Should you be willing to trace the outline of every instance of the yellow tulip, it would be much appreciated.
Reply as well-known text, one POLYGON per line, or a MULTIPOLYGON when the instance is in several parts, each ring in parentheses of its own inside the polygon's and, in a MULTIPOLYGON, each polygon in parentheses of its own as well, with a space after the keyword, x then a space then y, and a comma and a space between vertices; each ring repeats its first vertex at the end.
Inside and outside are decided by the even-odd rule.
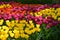
POLYGON ((26 23, 26 27, 29 27, 31 25, 27 24, 26 23))
POLYGON ((3 29, 5 33, 8 33, 9 29, 7 26, 2 26, 2 31, 3 29))
POLYGON ((29 29, 25 29, 25 33, 28 33, 29 29))
POLYGON ((33 16, 33 13, 32 12, 29 14, 33 16))
POLYGON ((36 29, 34 28, 30 31, 33 33, 35 33, 36 29))
POLYGON ((31 35, 32 34, 32 30, 31 32, 30 30, 26 32, 27 34, 31 35))
POLYGON ((13 29, 19 30, 18 26, 17 28, 15 25, 13 29))
POLYGON ((36 31, 39 32, 40 32, 41 29, 40 28, 36 28, 36 31))
POLYGON ((6 40, 7 39, 9 35, 7 34, 1 34, 0 37, 1 40, 6 40))
POLYGON ((14 33, 10 33, 10 37, 14 37, 14 33))
POLYGON ((40 12, 37 13, 39 14, 37 15, 42 16, 42 13, 40 12))
POLYGON ((2 25, 4 21, 2 18, 0 21, 0 25, 2 25))
POLYGON ((60 21, 60 18, 58 18, 58 21, 60 21))
POLYGON ((57 16, 55 15, 53 15, 52 18, 57 19, 57 16))
POLYGON ((8 19, 6 22, 6 25, 10 28, 8 29, 13 29, 11 28, 15 26, 15 21, 11 21, 11 23, 8 19))
POLYGON ((57 13, 57 16, 60 16, 60 13, 57 13))
POLYGON ((20 30, 21 35, 23 32, 24 34, 24 30, 20 30))
POLYGON ((12 27, 15 26, 15 21, 14 20, 10 22, 10 24, 12 27))
POLYGON ((11 24, 9 20, 6 20, 6 25, 8 26, 12 25, 11 24))
POLYGON ((28 35, 32 34, 32 31, 29 30, 29 28, 25 28, 25 33, 30 34, 28 35))
POLYGON ((18 30, 14 30, 13 33, 14 31, 14 36, 15 38, 19 38, 20 35, 18 30))
POLYGON ((7 7, 11 5, 10 4, 6 4, 7 7))
POLYGON ((2 5, 0 5, 0 8, 4 8, 4 6, 2 5))
POLYGON ((19 31, 15 29, 14 30, 13 32, 15 33, 19 33, 19 31))
POLYGON ((25 20, 21 20, 20 23, 25 23, 27 21, 25 20))
POLYGON ((10 37, 14 37, 14 33, 11 32, 13 31, 9 31, 10 37))
POLYGON ((6 8, 6 4, 1 5, 5 8, 6 8))
POLYGON ((21 30, 24 29, 25 25, 26 24, 19 24, 18 28, 21 30))
POLYGON ((0 25, 0 31, 2 27, 0 25))
POLYGON ((15 38, 19 38, 20 34, 19 33, 15 33, 14 36, 15 38))
POLYGON ((28 39, 29 37, 30 36, 25 34, 25 38, 28 39))
POLYGON ((37 17, 40 16, 36 13, 33 14, 37 17))
POLYGON ((15 20, 16 25, 19 21, 20 20, 15 20))
POLYGON ((4 37, 4 38, 8 38, 9 34, 5 34, 4 37))
POLYGON ((3 34, 2 36, 1 34, 0 38, 1 36, 1 40, 6 40, 6 39, 3 34))
POLYGON ((41 26, 38 24, 36 24, 36 27, 39 28, 41 26))
POLYGON ((29 29, 34 28, 34 25, 31 25, 30 27, 29 25, 29 29))
POLYGON ((20 34, 23 39, 25 36, 25 34, 23 33, 21 34, 20 34))
POLYGON ((33 21, 31 20, 29 21, 30 25, 33 21))

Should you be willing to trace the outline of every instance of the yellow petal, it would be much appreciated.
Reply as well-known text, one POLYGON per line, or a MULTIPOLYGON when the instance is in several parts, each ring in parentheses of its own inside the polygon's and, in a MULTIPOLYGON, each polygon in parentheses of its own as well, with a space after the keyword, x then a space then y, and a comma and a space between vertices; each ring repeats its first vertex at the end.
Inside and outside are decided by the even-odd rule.
POLYGON ((58 21, 60 21, 60 18, 58 18, 58 21))
POLYGON ((14 33, 10 33, 10 36, 13 37, 14 37, 14 33))
POLYGON ((41 26, 38 24, 36 24, 36 27, 39 28, 41 26))

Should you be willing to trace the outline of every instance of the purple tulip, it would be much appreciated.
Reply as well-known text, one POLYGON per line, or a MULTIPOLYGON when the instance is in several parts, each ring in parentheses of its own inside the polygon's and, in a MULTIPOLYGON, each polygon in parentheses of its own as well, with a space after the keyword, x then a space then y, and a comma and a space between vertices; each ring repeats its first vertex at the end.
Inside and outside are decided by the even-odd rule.
POLYGON ((49 24, 48 23, 47 19, 43 19, 43 21, 45 24, 49 24))
POLYGON ((43 21, 43 19, 41 15, 39 18, 40 21, 43 21))
POLYGON ((58 25, 58 21, 54 21, 52 22, 54 26, 57 25, 58 25))
POLYGON ((0 13, 0 18, 1 20, 2 16, 0 13))
POLYGON ((36 23, 41 25, 42 23, 42 21, 37 21, 36 23))
POLYGON ((59 8, 60 6, 60 5, 56 4, 52 6, 54 7, 52 8, 59 8))

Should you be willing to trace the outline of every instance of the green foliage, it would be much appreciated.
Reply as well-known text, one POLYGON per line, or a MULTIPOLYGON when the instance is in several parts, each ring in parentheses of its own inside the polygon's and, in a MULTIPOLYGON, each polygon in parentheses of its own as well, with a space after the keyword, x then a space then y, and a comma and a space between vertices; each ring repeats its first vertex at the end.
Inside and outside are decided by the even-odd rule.
POLYGON ((50 27, 52 28, 46 29, 46 25, 44 24, 42 24, 41 29, 42 34, 43 34, 40 40, 60 40, 59 36, 60 38, 60 31, 59 33, 60 29, 60 24, 57 24, 59 25, 55 27, 55 26, 50 27))
POLYGON ((28 3, 39 4, 37 3, 46 4, 51 4, 52 2, 52 0, 0 0, 3 1, 7 1, 5 2, 13 1, 18 2, 27 3, 28 5, 28 3))
POLYGON ((26 4, 26 3, 29 4, 29 3, 32 4, 32 3, 35 4, 49 4, 60 3, 59 1, 60 1, 60 0, 57 1, 58 0, 2 0, 0 1, 8 2, 12 1, 19 2, 26 4))

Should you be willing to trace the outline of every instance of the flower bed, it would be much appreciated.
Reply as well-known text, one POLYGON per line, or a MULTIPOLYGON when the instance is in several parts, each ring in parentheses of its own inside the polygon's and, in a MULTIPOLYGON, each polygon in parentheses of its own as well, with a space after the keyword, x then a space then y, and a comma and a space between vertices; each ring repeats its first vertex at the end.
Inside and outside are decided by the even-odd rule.
POLYGON ((10 3, 12 2, 6 3, 4 2, 0 4, 0 40, 57 40, 59 39, 59 36, 58 35, 60 35, 60 31, 59 33, 60 29, 60 5, 56 4, 54 5, 50 5, 44 4, 46 5, 38 4, 28 4, 14 3, 16 2, 10 3), (56 33, 55 35, 58 34, 57 36, 58 37, 54 37, 54 39, 51 38, 51 35, 53 35, 52 38, 54 35, 52 34, 56 33))

